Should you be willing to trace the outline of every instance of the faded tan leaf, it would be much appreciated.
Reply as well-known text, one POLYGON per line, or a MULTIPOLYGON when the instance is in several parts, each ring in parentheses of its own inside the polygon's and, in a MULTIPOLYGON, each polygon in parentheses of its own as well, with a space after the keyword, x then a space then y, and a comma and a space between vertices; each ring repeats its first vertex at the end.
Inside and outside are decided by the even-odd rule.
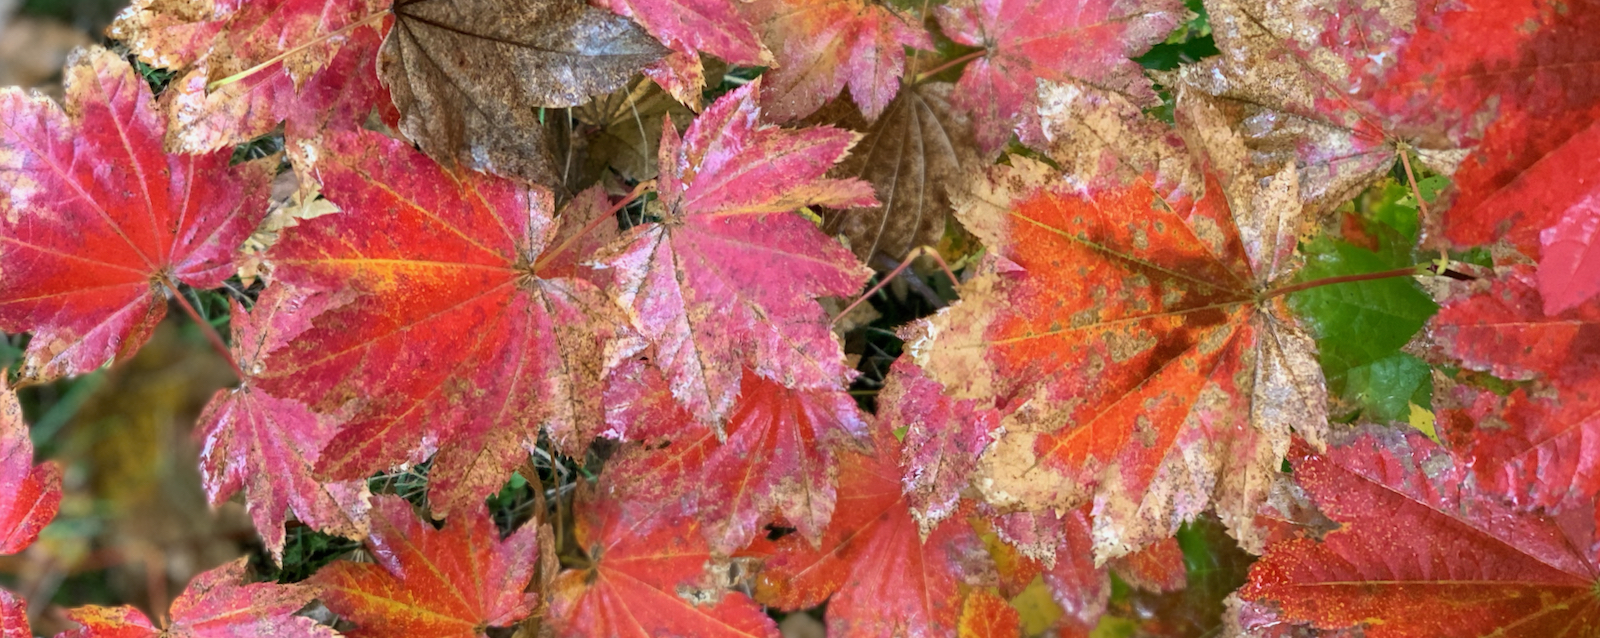
POLYGON ((666 50, 631 21, 575 0, 407 0, 395 5, 396 23, 380 54, 379 69, 401 114, 400 130, 437 159, 546 184, 557 184, 558 172, 540 116, 540 107, 568 107, 584 103, 590 96, 618 90, 641 68, 662 56, 666 50))

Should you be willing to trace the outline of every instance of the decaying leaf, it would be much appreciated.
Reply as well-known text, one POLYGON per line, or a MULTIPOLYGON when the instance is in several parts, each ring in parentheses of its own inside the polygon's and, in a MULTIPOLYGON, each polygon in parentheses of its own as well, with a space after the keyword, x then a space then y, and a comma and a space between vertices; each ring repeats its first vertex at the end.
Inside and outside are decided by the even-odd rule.
POLYGON ((331 480, 355 480, 411 459, 424 446, 438 450, 430 475, 433 508, 443 514, 474 506, 502 485, 545 427, 559 448, 578 454, 602 426, 601 381, 615 349, 620 349, 624 318, 594 285, 580 277, 545 277, 544 251, 560 233, 551 217, 550 192, 492 176, 448 171, 406 144, 371 133, 327 134, 316 151, 316 169, 325 196, 342 210, 298 225, 269 253, 277 279, 308 291, 348 292, 352 301, 319 315, 308 329, 271 356, 257 386, 276 396, 304 401, 320 414, 350 413, 350 418, 321 454, 318 468, 331 480))
POLYGON ((0 91, 0 185, 7 193, 0 201, 0 331, 33 333, 20 376, 29 382, 88 372, 112 360, 129 356, 143 344, 166 311, 168 296, 181 284, 201 289, 217 287, 232 273, 231 255, 266 212, 267 167, 259 161, 229 167, 230 151, 198 155, 167 155, 161 148, 167 125, 153 103, 148 85, 123 59, 107 50, 95 48, 76 51, 67 69, 65 110, 44 97, 13 88, 0 91))
POLYGON ((722 421, 732 408, 745 367, 794 389, 839 389, 853 375, 815 297, 852 295, 869 275, 848 251, 792 211, 804 206, 865 206, 874 202, 869 184, 855 180, 824 179, 823 175, 846 154, 856 139, 853 133, 828 127, 787 130, 758 123, 759 79, 719 99, 694 121, 681 140, 669 120, 660 144, 659 198, 649 211, 662 221, 635 227, 595 259, 613 273, 612 296, 628 313, 634 327, 656 346, 657 361, 666 374, 675 397, 697 418, 713 423, 722 421))
MULTIPOLYGON (((1063 179, 1041 163, 1013 156, 1010 165, 995 167, 958 206, 957 215, 1003 261, 961 287, 962 301, 913 330, 907 348, 917 363, 955 398, 993 402, 1005 432, 984 454, 974 485, 990 503, 1013 510, 1068 509, 1095 502, 1095 552, 1103 558, 1125 554, 1174 533, 1179 523, 1212 506, 1247 547, 1260 544, 1251 522, 1277 473, 1292 430, 1319 441, 1326 426, 1324 385, 1313 344, 1279 299, 1259 296, 1294 273, 1293 251, 1302 227, 1292 164, 1265 181, 1243 171, 1248 150, 1208 104, 1180 101, 1180 118, 1194 165, 1206 180, 1193 180, 1194 170, 1143 173, 1131 182, 1063 179)), ((1166 146, 1164 137, 1141 143, 1166 146)))
POLYGON ((699 58, 699 52, 709 53, 732 64, 760 65, 771 63, 771 54, 763 46, 752 28, 739 13, 731 0, 599 0, 596 4, 636 21, 668 48, 685 56, 679 59, 680 65, 687 65, 689 60, 699 58))
POLYGON ((942 239, 951 207, 950 198, 970 171, 979 170, 970 123, 964 113, 952 109, 949 102, 953 86, 948 84, 924 84, 905 87, 875 122, 869 122, 849 99, 840 98, 810 119, 862 132, 865 136, 831 174, 842 177, 857 177, 873 184, 880 205, 823 212, 826 233, 847 237, 853 252, 868 263, 875 254, 884 254, 897 262, 918 246, 937 244, 942 239))
POLYGON ((937 7, 938 20, 945 33, 958 44, 985 49, 984 56, 968 64, 957 85, 953 103, 972 114, 978 143, 985 154, 993 154, 1018 131, 1025 142, 1036 141, 1039 81, 1078 82, 1123 94, 1139 105, 1153 105, 1159 101, 1139 65, 1130 59, 1164 39, 1182 19, 1184 8, 1178 0, 1090 0, 1083 2, 1039 2, 1031 0, 962 0, 937 7))
POLYGON ((170 607, 171 622, 164 630, 156 627, 145 614, 131 606, 111 607, 88 606, 68 610, 65 617, 81 627, 62 633, 60 638, 232 638, 240 636, 270 636, 288 638, 336 638, 339 633, 306 617, 293 615, 319 595, 315 588, 297 584, 245 583, 248 558, 241 558, 196 576, 170 607))
POLYGON ((539 562, 537 525, 526 525, 502 539, 483 505, 448 520, 442 529, 435 529, 404 500, 393 496, 378 496, 373 498, 372 531, 366 542, 376 564, 341 560, 319 570, 308 583, 331 610, 358 626, 341 634, 353 638, 404 636, 420 638, 484 637, 487 627, 510 627, 540 607, 537 594, 526 592, 539 562))
POLYGON ((850 95, 868 121, 877 119, 899 90, 905 67, 905 48, 933 49, 932 40, 915 18, 870 0, 758 0, 741 4, 741 10, 762 32, 763 40, 776 57, 775 67, 763 76, 762 108, 764 115, 779 123, 807 116, 848 87, 850 95))
POLYGON ((33 449, 21 408, 13 391, 0 378, 0 555, 15 554, 25 549, 35 541, 44 527, 55 517, 60 504, 62 468, 54 462, 33 464, 33 449))
POLYGON ((655 178, 658 173, 657 158, 663 117, 671 118, 676 126, 688 126, 693 113, 654 84, 641 78, 628 87, 597 98, 569 111, 572 119, 571 134, 576 139, 566 146, 567 152, 557 155, 564 184, 583 187, 600 179, 602 171, 609 168, 625 179, 637 182, 655 178))
POLYGON ((942 386, 928 378, 908 359, 900 359, 893 365, 878 400, 877 421, 897 431, 903 428, 902 444, 903 484, 913 515, 925 530, 954 514, 959 506, 961 492, 967 485, 983 452, 992 441, 1000 414, 977 399, 952 399, 944 395, 942 386))
POLYGON ((591 638, 652 638, 658 636, 694 636, 708 638, 779 638, 774 622, 745 594, 726 590, 727 584, 715 572, 727 570, 726 564, 718 569, 693 517, 679 518, 662 503, 624 501, 599 496, 587 489, 579 490, 575 538, 590 562, 586 568, 565 570, 555 583, 550 617, 561 636, 591 638))
MULTIPOLYGON (((713 550, 728 556, 750 544, 768 524, 779 519, 808 539, 819 540, 835 510, 838 450, 854 448, 867 433, 867 424, 849 394, 836 391, 798 391, 746 372, 737 404, 724 427, 725 440, 679 408, 665 418, 635 419, 629 434, 642 442, 608 463, 604 483, 631 500, 680 503, 697 516, 713 550)), ((661 393, 666 383, 653 370, 645 372, 654 388, 633 389, 647 396, 661 393)))
POLYGON ((349 302, 352 295, 302 294, 280 283, 267 289, 248 313, 236 300, 232 306, 232 356, 247 376, 236 389, 218 391, 199 418, 195 434, 202 444, 200 467, 203 485, 212 506, 220 505, 241 489, 247 490, 246 507, 270 555, 280 560, 284 546, 284 519, 292 512, 297 519, 323 532, 360 540, 367 532, 368 489, 364 480, 324 483, 313 478, 313 470, 324 445, 333 437, 339 424, 337 418, 314 413, 303 402, 275 397, 254 386, 253 377, 265 368, 267 355, 308 329, 316 314, 349 302))
POLYGON ((440 161, 522 178, 536 183, 555 184, 560 172, 554 165, 540 116, 540 108, 580 105, 590 97, 622 88, 633 74, 666 52, 634 23, 575 0, 403 0, 395 5, 395 25, 381 52, 378 69, 400 112, 400 130, 440 161))
POLYGON ((1293 455, 1295 477, 1340 528, 1321 540, 1299 539, 1274 544, 1252 569, 1234 607, 1244 629, 1265 629, 1291 623, 1332 635, 1350 635, 1348 629, 1373 637, 1517 635, 1569 638, 1592 635, 1600 617, 1592 596, 1600 572, 1587 552, 1588 538, 1574 538, 1554 521, 1533 514, 1519 514, 1473 490, 1469 468, 1418 434, 1371 434, 1320 456, 1301 446, 1293 455))

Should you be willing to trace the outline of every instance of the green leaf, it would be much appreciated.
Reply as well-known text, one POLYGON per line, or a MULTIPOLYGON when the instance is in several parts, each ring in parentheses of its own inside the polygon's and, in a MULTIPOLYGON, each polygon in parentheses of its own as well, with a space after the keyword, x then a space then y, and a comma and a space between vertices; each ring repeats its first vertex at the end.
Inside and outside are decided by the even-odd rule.
POLYGON ((1350 368, 1346 374, 1343 399, 1367 411, 1369 415, 1384 421, 1408 421, 1413 403, 1428 405, 1432 387, 1430 368, 1427 363, 1409 354, 1399 353, 1392 356, 1367 364, 1350 368))

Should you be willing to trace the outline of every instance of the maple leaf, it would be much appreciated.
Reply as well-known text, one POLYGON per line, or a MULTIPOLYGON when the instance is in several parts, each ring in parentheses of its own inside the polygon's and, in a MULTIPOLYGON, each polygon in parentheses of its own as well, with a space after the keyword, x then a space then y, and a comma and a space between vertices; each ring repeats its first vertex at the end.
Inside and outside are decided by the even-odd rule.
MULTIPOLYGON (((1600 189, 1568 209, 1557 222, 1540 233, 1541 257, 1539 269, 1539 282, 1546 314, 1555 314, 1575 307, 1600 293, 1600 189)), ((1600 154, 1600 141, 1591 152, 1600 154)))
POLYGON ((275 397, 254 387, 252 376, 264 369, 267 354, 286 345, 290 339, 311 328, 312 317, 351 300, 332 294, 301 294, 280 283, 264 291, 249 314, 236 300, 232 305, 232 356, 247 376, 238 388, 218 390, 199 417, 195 433, 202 445, 200 464, 202 483, 210 503, 216 507, 247 487, 246 508, 269 553, 281 561, 284 541, 283 521, 291 511, 302 522, 324 532, 357 539, 366 536, 367 485, 364 480, 330 483, 317 482, 312 473, 320 451, 336 432, 338 420, 314 413, 302 402, 275 397))
POLYGON ((278 280, 311 291, 348 291, 353 300, 317 316, 311 327, 273 354, 257 386, 273 395, 303 401, 324 415, 350 410, 351 417, 320 454, 318 472, 333 480, 354 480, 407 461, 424 440, 439 450, 430 473, 431 504, 441 513, 452 513, 499 489, 533 445, 543 424, 560 449, 577 454, 602 426, 601 383, 612 349, 625 350, 620 315, 593 284, 575 277, 546 277, 537 259, 559 231, 550 216, 551 194, 490 175, 450 172, 403 143, 370 133, 329 133, 318 148, 316 170, 326 197, 343 211, 301 223, 268 253, 278 280))
POLYGON ((1000 415, 974 399, 954 400, 944 395, 942 386, 928 378, 909 358, 902 358, 893 365, 878 398, 877 420, 896 432, 902 432, 902 464, 905 468, 903 483, 913 515, 925 529, 955 513, 959 507, 961 492, 969 482, 984 449, 992 442, 1000 415))
POLYGON ((920 84, 905 87, 875 122, 871 122, 847 99, 840 98, 812 116, 810 120, 860 131, 865 135, 850 155, 834 167, 833 176, 857 177, 872 183, 881 205, 823 212, 826 233, 845 236, 856 255, 867 262, 880 253, 898 262, 918 246, 937 244, 943 238, 955 188, 977 165, 971 126, 965 114, 950 107, 951 84, 920 84))
POLYGON ((525 592, 538 564, 538 526, 526 525, 502 540, 484 506, 449 519, 442 529, 436 529, 417 514, 406 500, 382 494, 373 498, 371 533, 365 541, 376 563, 338 561, 319 570, 307 582, 330 609, 358 626, 342 634, 353 638, 402 635, 418 638, 435 638, 484 636, 485 627, 511 627, 538 608, 538 595, 525 592))
POLYGON ((587 567, 564 570, 555 583, 549 616, 559 635, 613 638, 648 638, 667 635, 711 638, 778 637, 777 626, 750 598, 740 592, 724 591, 726 584, 708 576, 715 565, 710 549, 698 530, 698 517, 679 518, 660 503, 601 498, 586 488, 580 488, 574 537, 589 559, 587 567))
POLYGON ((316 598, 317 590, 301 585, 244 582, 249 558, 242 558, 195 576, 183 593, 171 604, 171 624, 164 630, 157 627, 140 611, 130 606, 114 607, 87 606, 68 610, 65 617, 81 626, 61 634, 59 638, 229 638, 239 636, 270 636, 288 638, 332 638, 341 635, 330 627, 318 624, 310 618, 293 615, 316 598))
POLYGON ((0 378, 0 555, 15 554, 25 549, 37 539, 41 531, 57 514, 61 497, 62 468, 54 462, 33 465, 33 448, 20 405, 14 392, 0 378))
POLYGON ((774 53, 777 67, 762 76, 765 86, 762 97, 763 115, 776 122, 788 121, 809 115, 848 86, 852 98, 868 121, 877 119, 897 93, 905 67, 905 47, 933 49, 932 41, 917 20, 885 6, 863 0, 760 0, 742 5, 743 13, 762 30, 762 39, 774 53))
POLYGON ((1470 292, 1450 298, 1432 326, 1436 341, 1467 368, 1488 371, 1504 378, 1537 380, 1538 385, 1518 387, 1505 396, 1467 386, 1458 386, 1450 403, 1441 402, 1440 422, 1452 425, 1464 439, 1463 447, 1471 452, 1475 473, 1484 489, 1502 496, 1522 509, 1544 508, 1564 512, 1591 506, 1600 487, 1596 450, 1590 442, 1600 429, 1600 381, 1593 372, 1600 357, 1593 334, 1600 326, 1600 299, 1554 315, 1545 315, 1533 273, 1520 266, 1470 292))
MULTIPOLYGON (((713 549, 727 555, 747 547, 776 515, 806 538, 819 540, 835 510, 838 449, 847 449, 867 434, 867 426, 852 397, 841 391, 795 391, 746 371, 738 400, 724 428, 725 440, 678 408, 664 418, 638 420, 629 435, 644 442, 609 462, 605 476, 608 486, 626 495, 629 500, 684 503, 685 511, 694 512, 713 549)), ((660 396, 666 383, 652 370, 645 372, 646 393, 660 396)))
MULTIPOLYGON (((910 332, 907 347, 916 362, 955 399, 992 401, 1005 432, 984 454, 974 483, 990 503, 1009 509, 1073 508, 1095 502, 1095 552, 1102 558, 1120 555, 1164 537, 1211 504, 1246 546, 1259 542, 1251 523, 1281 463, 1292 427, 1315 439, 1326 426, 1325 391, 1313 344, 1278 298, 1261 296, 1293 273, 1292 255, 1300 227, 1292 164, 1259 180, 1245 169, 1246 149, 1207 104, 1179 99, 1180 117, 1202 178, 1176 164, 1129 181, 1093 179, 1064 183, 1044 164, 1018 157, 980 178, 956 214, 1001 260, 961 287, 961 301, 910 332)), ((1166 145, 1171 140, 1133 138, 1129 144, 1166 145)))
POLYGON ((962 514, 954 516, 922 533, 900 488, 901 469, 891 453, 896 441, 882 425, 872 430, 876 455, 848 452, 841 457, 837 508, 818 546, 795 534, 780 538, 758 577, 754 597, 764 604, 786 610, 805 609, 828 601, 827 623, 829 635, 854 636, 936 635, 958 626, 967 586, 994 582, 994 566, 977 534, 962 514))
MULTIPOLYGON (((657 160, 661 128, 656 124, 664 117, 670 117, 676 125, 687 126, 694 114, 650 81, 640 78, 631 86, 595 99, 569 111, 572 121, 568 136, 557 135, 557 156, 566 167, 563 177, 569 188, 601 181, 609 168, 628 181, 638 182, 654 179, 658 173, 657 160), (563 136, 568 140, 565 146, 559 145, 563 136)), ((564 117, 553 119, 557 128, 567 124, 564 117)))
POLYGON ((624 86, 633 74, 665 53, 636 24, 576 0, 478 0, 449 2, 442 0, 403 0, 395 4, 395 28, 382 47, 378 69, 400 113, 400 130, 440 161, 519 177, 537 183, 557 183, 540 115, 540 107, 568 107, 624 86))
POLYGON ((1207 9, 1221 56, 1181 69, 1182 84, 1220 98, 1267 166, 1293 158, 1301 167, 1302 199, 1318 210, 1331 210, 1384 175, 1402 151, 1413 150, 1436 171, 1452 175, 1456 191, 1442 221, 1449 240, 1462 245, 1484 244, 1503 237, 1533 257, 1540 255, 1540 235, 1589 194, 1595 174, 1590 159, 1600 144, 1600 88, 1587 81, 1600 67, 1600 46, 1588 35, 1600 28, 1599 5, 1590 0, 1558 8, 1504 0, 1422 1, 1382 7, 1351 2, 1318 3, 1301 0, 1210 0, 1207 9), (1469 40, 1483 46, 1462 47, 1469 40))
POLYGON ((660 143, 659 198, 650 210, 662 221, 636 226, 594 260, 612 271, 611 295, 626 310, 635 329, 657 347, 657 361, 669 379, 673 393, 699 420, 719 422, 730 412, 745 365, 762 376, 798 389, 836 389, 854 376, 815 296, 848 296, 858 291, 870 272, 858 264, 847 250, 791 211, 804 206, 862 206, 874 203, 869 184, 855 180, 823 179, 823 175, 848 152, 856 135, 829 127, 788 130, 759 124, 759 79, 719 99, 692 123, 681 140, 669 120, 660 143))
POLYGON ((1122 93, 1141 106, 1160 102, 1139 65, 1131 60, 1162 40, 1184 19, 1183 3, 1175 0, 1147 0, 1139 2, 1096 0, 1081 3, 1037 2, 1029 0, 962 0, 936 9, 939 24, 950 38, 959 44, 985 49, 982 57, 968 64, 956 86, 954 105, 973 114, 977 142, 985 154, 992 154, 1008 141, 1014 131, 1020 131, 1025 142, 1035 139, 1038 82, 1078 82, 1122 93))
POLYGON ((771 53, 765 49, 749 23, 744 20, 730 0, 597 0, 596 5, 637 21, 653 36, 673 51, 690 56, 679 60, 681 65, 692 59, 697 60, 699 52, 710 53, 732 64, 765 65, 771 63, 771 53))
POLYGON ((977 590, 968 596, 963 605, 962 612, 958 621, 957 634, 960 638, 1012 638, 1022 634, 1019 613, 1007 601, 992 593, 985 590, 977 590))
POLYGON ((1330 632, 1356 628, 1371 637, 1519 635, 1551 637, 1589 635, 1599 619, 1592 598, 1598 573, 1591 557, 1576 552, 1574 543, 1553 520, 1520 513, 1472 491, 1469 468, 1415 432, 1408 436, 1371 433, 1321 456, 1299 446, 1292 457, 1296 479, 1340 528, 1320 540, 1304 538, 1274 544, 1250 570, 1249 581, 1238 593, 1240 621, 1246 629, 1292 623, 1330 632))
POLYGON ((0 589, 0 638, 34 638, 28 621, 26 601, 8 591, 0 589))
POLYGON ((115 54, 96 48, 76 51, 65 70, 65 111, 41 95, 31 96, 14 87, 0 92, 0 184, 6 191, 0 211, 0 331, 33 333, 20 376, 30 383, 89 371, 136 351, 165 314, 167 297, 181 284, 197 288, 216 288, 232 273, 231 256, 266 212, 267 167, 259 161, 230 167, 228 150, 206 155, 166 155, 160 144, 165 128, 143 79, 115 54))

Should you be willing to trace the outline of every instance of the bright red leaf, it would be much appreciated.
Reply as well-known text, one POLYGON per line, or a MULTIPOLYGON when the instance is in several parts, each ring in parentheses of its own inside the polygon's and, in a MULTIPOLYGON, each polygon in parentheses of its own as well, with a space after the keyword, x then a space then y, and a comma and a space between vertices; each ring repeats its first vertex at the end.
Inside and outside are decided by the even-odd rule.
POLYGON ((743 5, 742 10, 763 31, 763 39, 776 56, 776 67, 763 75, 762 111, 765 116, 775 121, 788 121, 808 116, 848 86, 852 99, 869 121, 878 118, 898 91, 905 68, 905 48, 933 49, 931 39, 916 19, 879 4, 863 0, 760 0, 743 5))
MULTIPOLYGON (((1547 314, 1555 314, 1575 307, 1600 294, 1600 170, 1596 170, 1596 190, 1566 211, 1555 224, 1540 233, 1542 252, 1539 268, 1539 283, 1544 302, 1544 309, 1547 314)), ((1594 153, 1600 154, 1599 144, 1594 153)))
POLYGON ((325 124, 344 129, 358 128, 375 106, 391 113, 388 94, 378 83, 375 67, 377 48, 387 26, 387 0, 203 0, 197 3, 168 0, 141 0, 121 14, 108 33, 127 44, 145 63, 179 72, 162 98, 170 122, 169 145, 185 152, 206 152, 237 144, 270 132, 281 121, 287 121, 288 151, 297 152, 296 140, 314 137, 325 124))
POLYGON ((15 554, 25 549, 37 539, 41 531, 57 514, 61 497, 62 469, 54 461, 33 465, 33 449, 21 407, 14 392, 0 379, 0 555, 15 554))
MULTIPOLYGON (((858 444, 857 439, 866 437, 868 427, 850 395, 840 391, 795 391, 746 371, 738 400, 724 428, 725 440, 680 409, 666 419, 642 420, 634 435, 643 442, 609 463, 604 477, 632 500, 683 503, 687 511, 695 514, 713 549, 727 555, 747 547, 776 516, 808 539, 820 539, 836 507, 837 449, 858 444)), ((655 374, 655 389, 666 384, 655 374)))
POLYGON ((1457 358, 1468 368, 1489 372, 1502 379, 1525 380, 1541 377, 1557 379, 1580 379, 1593 376, 1600 359, 1600 302, 1592 301, 1557 314, 1547 316, 1534 274, 1526 268, 1516 268, 1489 282, 1484 282, 1477 294, 1460 294, 1445 302, 1433 320, 1432 333, 1448 354, 1457 358))
POLYGON ((858 636, 948 635, 958 624, 967 586, 994 583, 994 566, 983 544, 965 517, 959 514, 932 527, 924 538, 900 486, 901 469, 893 453, 896 441, 884 428, 874 428, 876 454, 869 456, 850 452, 840 459, 839 498, 833 517, 818 546, 795 534, 780 539, 758 578, 755 597, 762 603, 786 610, 806 609, 828 601, 827 622, 829 635, 858 636))
POLYGON ((166 155, 161 146, 166 127, 143 78, 116 54, 98 48, 78 51, 67 66, 65 111, 41 95, 10 88, 0 92, 0 183, 7 195, 0 199, 0 331, 33 333, 21 374, 26 381, 85 373, 138 350, 165 312, 168 297, 180 284, 198 288, 217 288, 232 272, 231 256, 266 213, 267 166, 258 162, 229 167, 230 151, 201 155, 166 155))
MULTIPOLYGON (((955 400, 980 400, 1001 411, 1004 434, 984 451, 974 485, 990 503, 1008 509, 1063 511, 1094 502, 1096 551, 1101 559, 1127 553, 1172 534, 1181 522, 1212 506, 1240 539, 1252 543, 1254 514, 1265 499, 1294 429, 1315 438, 1326 425, 1326 396, 1313 343, 1279 299, 1258 297, 1293 274, 1292 254, 1304 221, 1295 199, 1293 164, 1261 179, 1243 168, 1249 153, 1209 106, 1179 99, 1179 120, 1196 146, 1161 161, 1162 170, 1128 178, 1064 180, 1043 164, 1013 156, 1009 167, 996 167, 956 213, 1001 261, 961 287, 962 301, 911 332, 906 350, 955 400)), ((1169 151, 1165 137, 1139 142, 1123 140, 1136 156, 1147 146, 1169 151)))
POLYGON ((27 615, 27 602, 8 591, 0 589, 0 638, 33 638, 27 615))
POLYGON ((584 489, 578 496, 575 538, 589 559, 588 567, 565 570, 556 582, 549 617, 559 636, 598 638, 653 638, 657 636, 694 636, 704 638, 778 637, 777 627, 761 608, 742 593, 729 591, 711 575, 728 567, 713 570, 711 550, 699 532, 696 517, 678 517, 662 503, 599 497, 584 489))
POLYGON ((1178 0, 1043 2, 1035 0, 962 0, 937 7, 938 22, 946 34, 957 43, 984 49, 984 56, 966 65, 951 102, 972 113, 977 140, 984 153, 994 153, 1010 139, 1014 131, 1021 131, 1024 141, 1036 140, 1039 81, 1080 83, 1119 93, 1144 106, 1160 102, 1138 63, 1131 60, 1163 40, 1183 19, 1185 8, 1178 0))
POLYGON ((612 295, 628 313, 635 328, 657 347, 657 361, 669 379, 674 395, 700 420, 720 423, 732 409, 745 365, 762 376, 799 389, 838 389, 853 376, 817 297, 854 295, 870 273, 848 250, 792 211, 804 206, 848 206, 874 203, 871 185, 857 180, 824 179, 824 174, 848 152, 857 135, 827 126, 790 130, 759 124, 759 79, 719 99, 691 124, 681 140, 669 119, 660 144, 659 198, 652 210, 662 221, 637 226, 595 259, 613 272, 612 295))
POLYGON ((318 471, 333 480, 355 480, 409 460, 424 442, 439 449, 430 473, 431 504, 439 512, 469 511, 488 494, 498 490, 534 444, 543 425, 562 451, 578 454, 602 426, 601 382, 622 318, 595 286, 579 278, 544 276, 538 261, 559 231, 551 217, 551 194, 504 179, 475 173, 453 174, 404 143, 369 133, 329 133, 317 150, 316 170, 325 196, 343 210, 295 227, 268 255, 280 280, 307 290, 342 291, 353 299, 316 317, 312 326, 271 356, 258 386, 276 396, 304 401, 319 413, 352 415, 320 455, 318 471))
POLYGON ((79 628, 62 633, 60 638, 240 638, 269 635, 275 638, 336 638, 339 633, 306 617, 293 615, 311 602, 317 593, 315 589, 301 585, 284 585, 273 583, 244 583, 248 558, 241 558, 196 576, 170 607, 171 623, 165 630, 156 627, 140 610, 127 606, 113 608, 93 606, 76 608, 66 612, 67 619, 80 624, 79 628))
POLYGON ((1504 505, 1473 492, 1470 469, 1420 435, 1373 434, 1320 456, 1300 447, 1293 457, 1296 479, 1340 528, 1320 540, 1305 538, 1274 544, 1250 571, 1249 581, 1237 595, 1248 604, 1240 613, 1246 629, 1290 622, 1329 631, 1359 628, 1368 637, 1502 635, 1568 637, 1592 635, 1600 617, 1592 592, 1600 575, 1591 559, 1573 548, 1587 546, 1587 539, 1570 538, 1553 521, 1531 514, 1517 514, 1504 505))
POLYGON ((314 413, 302 402, 275 397, 254 386, 253 377, 265 369, 267 355, 309 328, 314 316, 351 300, 330 293, 303 294, 279 283, 262 293, 250 313, 235 301, 232 306, 232 355, 247 376, 238 388, 218 391, 202 413, 195 429, 202 446, 200 465, 202 483, 212 506, 220 505, 241 489, 247 489, 246 508, 272 557, 281 558, 284 540, 284 522, 290 511, 300 521, 324 532, 357 539, 366 536, 367 487, 364 479, 330 484, 316 480, 312 473, 321 450, 337 431, 338 419, 314 413))
POLYGON ((448 519, 442 529, 436 529, 398 496, 373 497, 371 533, 365 542, 376 563, 336 562, 318 571, 307 583, 317 589, 319 598, 336 613, 358 626, 342 633, 350 638, 404 636, 411 638, 470 638, 484 636, 486 627, 509 627, 538 609, 538 595, 525 592, 538 564, 538 526, 526 525, 502 540, 484 506, 448 519))

